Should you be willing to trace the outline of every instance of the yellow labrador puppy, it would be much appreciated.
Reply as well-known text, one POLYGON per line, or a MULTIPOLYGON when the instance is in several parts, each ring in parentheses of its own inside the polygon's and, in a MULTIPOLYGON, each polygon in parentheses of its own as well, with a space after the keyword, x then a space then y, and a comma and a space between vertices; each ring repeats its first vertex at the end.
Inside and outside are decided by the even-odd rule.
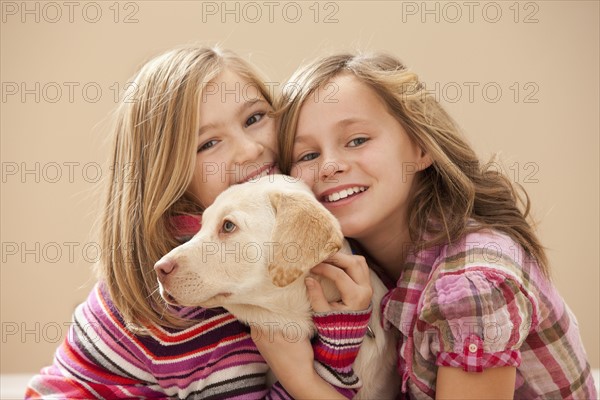
MULTIPOLYGON (((350 248, 344 239, 338 222, 333 215, 320 204, 305 184, 284 175, 270 175, 255 181, 233 186, 219 195, 211 206, 203 212, 201 229, 190 241, 174 249, 155 264, 162 296, 168 303, 185 306, 224 307, 245 324, 267 324, 275 329, 297 329, 300 334, 314 335, 315 331, 304 280, 310 269, 340 250, 350 253, 350 248)), ((371 281, 373 289, 373 311, 369 325, 372 333, 365 338, 353 367, 363 385, 356 397, 365 399, 395 399, 399 385, 395 370, 396 360, 396 337, 381 328, 379 304, 387 289, 372 270, 371 281)), ((318 277, 329 302, 338 301, 341 297, 333 282, 325 278, 318 277)))

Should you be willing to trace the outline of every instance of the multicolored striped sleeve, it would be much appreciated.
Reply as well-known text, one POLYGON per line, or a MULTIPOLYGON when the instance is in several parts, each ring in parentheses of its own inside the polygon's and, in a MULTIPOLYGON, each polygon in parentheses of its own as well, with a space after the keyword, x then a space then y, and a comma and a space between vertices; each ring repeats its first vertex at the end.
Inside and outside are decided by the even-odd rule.
POLYGON ((372 304, 367 310, 356 312, 338 312, 316 313, 312 316, 318 333, 313 344, 316 372, 326 381, 335 387, 340 393, 349 398, 353 397, 362 385, 358 377, 354 372, 352 366, 357 356, 367 330, 372 310, 372 304))
POLYGON ((32 378, 26 393, 26 398, 114 399, 123 398, 166 398, 165 392, 150 369, 152 365, 140 338, 129 330, 111 301, 103 285, 96 285, 89 295, 87 300, 76 308, 70 328, 66 338, 56 351, 53 364, 41 370, 40 374, 32 378))
POLYGON ((430 282, 424 292, 417 325, 418 333, 415 337, 415 349, 428 348, 437 358, 435 363, 439 366, 457 367, 469 372, 482 372, 485 368, 505 366, 519 366, 521 361, 520 349, 535 321, 532 303, 517 279, 499 269, 486 266, 472 266, 443 271, 430 282))
POLYGON ((158 398, 166 396, 149 372, 138 366, 129 365, 126 369, 109 357, 99 359, 97 354, 103 354, 97 347, 106 345, 110 347, 106 339, 95 336, 96 332, 89 323, 83 322, 81 318, 85 304, 80 306, 74 317, 74 321, 65 340, 56 351, 53 364, 45 368, 30 381, 25 395, 27 399, 49 398, 72 399, 109 398, 158 398), (144 375, 146 379, 140 379, 140 375, 144 375))

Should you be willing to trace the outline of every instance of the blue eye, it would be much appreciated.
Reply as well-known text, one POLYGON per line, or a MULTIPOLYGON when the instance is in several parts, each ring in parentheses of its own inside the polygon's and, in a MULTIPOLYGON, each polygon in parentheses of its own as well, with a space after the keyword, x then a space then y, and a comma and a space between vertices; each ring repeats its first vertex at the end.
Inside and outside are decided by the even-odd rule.
POLYGON ((236 229, 236 225, 232 222, 228 220, 223 221, 222 230, 225 233, 230 233, 232 232, 236 229))
POLYGON ((356 147, 368 141, 369 139, 365 137, 359 137, 361 138, 356 138, 351 140, 348 144, 348 147, 356 147))
POLYGON ((306 154, 299 159, 298 162, 309 161, 316 159, 319 155, 319 153, 313 152, 314 153, 310 153, 306 154))
POLYGON ((210 140, 199 147, 197 153, 201 152, 211 148, 216 145, 218 141, 216 140, 210 140))
POLYGON ((261 112, 254 114, 247 119, 245 123, 245 127, 251 126, 252 125, 258 122, 264 117, 265 113, 261 112))

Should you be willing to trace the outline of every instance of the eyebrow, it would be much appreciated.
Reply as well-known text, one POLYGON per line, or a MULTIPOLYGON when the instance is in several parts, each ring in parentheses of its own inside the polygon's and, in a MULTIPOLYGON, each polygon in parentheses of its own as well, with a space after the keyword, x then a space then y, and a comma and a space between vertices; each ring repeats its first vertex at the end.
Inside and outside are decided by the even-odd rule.
MULTIPOLYGON (((251 100, 245 101, 241 103, 236 112, 236 115, 240 115, 248 109, 258 103, 265 103, 266 106, 270 104, 263 98, 257 98, 251 100)), ((200 136, 209 130, 217 128, 221 124, 215 123, 210 123, 200 127, 198 131, 198 136, 200 136)))
POLYGON ((334 125, 341 127, 345 127, 356 124, 361 123, 366 123, 370 122, 364 119, 363 119, 352 117, 348 118, 346 118, 335 123, 337 124, 334 125))
POLYGON ((298 144, 305 142, 309 140, 309 137, 303 136, 301 136, 295 135, 293 144, 295 145, 298 144))
MULTIPOLYGON (((356 124, 366 124, 370 121, 363 119, 352 117, 348 118, 345 118, 341 120, 336 122, 334 126, 337 128, 343 128, 356 124)), ((294 139, 294 144, 301 143, 302 143, 308 140, 309 139, 304 136, 300 136, 296 135, 294 139)))

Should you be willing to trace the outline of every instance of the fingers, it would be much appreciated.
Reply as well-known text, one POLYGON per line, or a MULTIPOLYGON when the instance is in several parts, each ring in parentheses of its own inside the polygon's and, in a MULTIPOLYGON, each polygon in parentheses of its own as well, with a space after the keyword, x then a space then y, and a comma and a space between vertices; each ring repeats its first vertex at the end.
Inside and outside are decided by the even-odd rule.
POLYGON ((313 311, 318 312, 327 312, 331 310, 330 304, 325 297, 323 290, 319 282, 315 279, 308 277, 305 280, 308 295, 313 311))
POLYGON ((330 264, 342 269, 357 283, 361 283, 370 280, 370 273, 369 268, 364 257, 355 255, 351 255, 339 252, 324 261, 324 263, 330 264))
MULTIPOLYGON (((373 291, 370 280, 370 273, 368 267, 364 258, 359 256, 351 256, 338 253, 336 256, 314 267, 310 272, 320 275, 333 281, 340 292, 343 304, 329 304, 330 308, 340 308, 358 311, 366 309, 370 304, 373 291)), ((319 286, 319 293, 314 292, 314 296, 325 296, 319 286)), ((317 297, 318 307, 323 306, 323 300, 317 297)))
POLYGON ((343 302, 349 296, 361 285, 356 282, 342 269, 333 265, 325 263, 321 263, 312 269, 311 272, 326 278, 334 282, 341 294, 343 302))

